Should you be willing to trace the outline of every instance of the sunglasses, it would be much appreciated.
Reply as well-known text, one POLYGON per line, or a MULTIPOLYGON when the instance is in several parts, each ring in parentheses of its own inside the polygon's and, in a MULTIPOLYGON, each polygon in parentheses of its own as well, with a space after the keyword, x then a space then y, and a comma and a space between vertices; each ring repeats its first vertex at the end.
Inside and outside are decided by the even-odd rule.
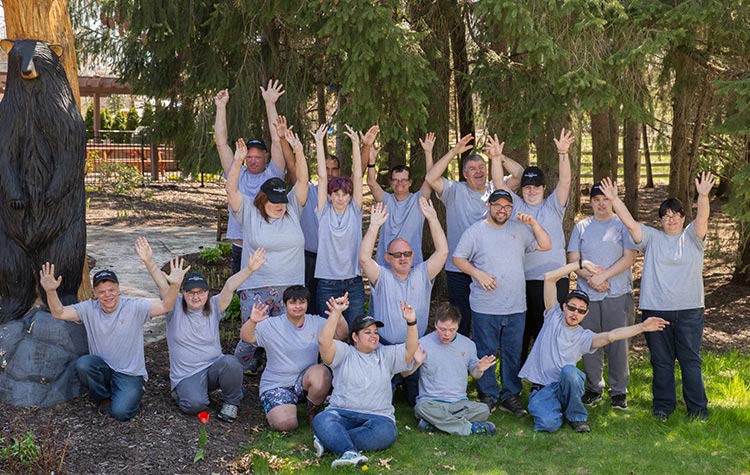
POLYGON ((413 255, 413 251, 405 251, 401 252, 388 252, 389 255, 395 258, 407 257, 411 257, 413 255))
POLYGON ((581 315, 585 315, 586 314, 588 310, 586 308, 582 308, 576 307, 566 303, 566 307, 571 311, 575 313, 577 313, 581 315))

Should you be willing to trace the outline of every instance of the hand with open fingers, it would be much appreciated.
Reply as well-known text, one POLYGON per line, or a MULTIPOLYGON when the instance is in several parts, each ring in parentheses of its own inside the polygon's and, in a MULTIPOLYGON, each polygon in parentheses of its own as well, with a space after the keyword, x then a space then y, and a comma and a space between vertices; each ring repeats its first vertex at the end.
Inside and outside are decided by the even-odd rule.
POLYGON ((496 361, 496 355, 487 355, 478 360, 477 364, 477 368, 481 371, 485 371, 491 367, 496 361))
POLYGON ((493 136, 489 136, 487 140, 488 146, 489 146, 487 152, 491 159, 502 159, 503 155, 504 142, 500 142, 496 134, 493 136))
POLYGON ((495 290, 497 287, 496 277, 486 272, 479 270, 477 273, 476 278, 478 282, 483 289, 487 291, 495 290))
POLYGON ((312 134, 315 140, 316 144, 318 144, 322 145, 324 140, 325 135, 328 128, 328 125, 324 123, 320 125, 316 131, 312 132, 312 134))
POLYGON ((286 116, 280 115, 275 119, 274 123, 278 136, 285 139, 287 134, 287 130, 292 128, 288 126, 286 116))
POLYGON ((426 220, 437 219, 437 213, 431 201, 423 197, 419 199, 420 208, 426 220))
POLYGON ((265 249, 261 247, 254 250, 254 254, 250 255, 248 260, 247 267, 251 272, 255 272, 266 262, 265 257, 265 249))
POLYGON ((345 125, 346 131, 343 133, 348 137, 349 137, 352 142, 353 149, 354 147, 358 148, 360 143, 360 139, 358 134, 347 124, 345 125))
POLYGON ((407 323, 416 321, 416 315, 414 307, 404 301, 401 301, 400 304, 401 309, 403 318, 407 321, 407 323))
POLYGON ((236 147, 234 155, 234 160, 235 162, 239 161, 240 162, 244 161, 247 154, 247 147, 245 142, 243 138, 238 138, 236 142, 236 147))
POLYGON ((605 196, 612 201, 616 200, 618 196, 616 183, 612 181, 609 177, 606 177, 601 180, 601 189, 605 196))
POLYGON ((413 357, 415 364, 420 365, 425 361, 427 353, 421 346, 421 344, 420 344, 414 354, 413 357))
POLYGON ((643 321, 643 328, 644 332, 662 331, 666 326, 670 324, 670 322, 661 318, 657 317, 650 317, 643 321))
POLYGON ((225 107, 227 104, 229 100, 229 94, 227 89, 224 89, 219 91, 215 97, 215 102, 216 106, 218 106, 225 107))
POLYGON ((136 241, 135 246, 136 252, 140 259, 145 263, 150 262, 153 258, 153 254, 152 249, 148 241, 145 237, 139 237, 136 241))
POLYGON ((42 267, 40 271, 40 283, 43 288, 48 291, 56 290, 61 284, 62 280, 62 276, 55 278, 55 265, 48 262, 46 262, 42 267))
POLYGON ((269 308, 267 304, 257 303, 253 305, 250 317, 250 320, 256 323, 260 323, 270 317, 268 312, 269 308))
POLYGON ((435 142, 435 134, 431 132, 427 132, 424 139, 419 139, 421 145, 425 153, 431 153, 433 150, 435 142))
POLYGON ((370 218, 370 225, 377 226, 382 226, 386 222, 388 217, 387 210, 387 206, 381 202, 373 205, 370 218))
POLYGON ((299 138, 296 133, 295 133, 289 128, 287 130, 285 138, 296 154, 297 153, 302 152, 303 148, 302 144, 299 138))
POLYGON ((695 184, 698 195, 703 196, 708 196, 715 183, 714 176, 709 172, 702 172, 700 180, 695 179, 695 184))
POLYGON ((180 257, 175 257, 170 260, 170 273, 167 275, 166 273, 162 272, 166 278, 170 285, 175 284, 181 284, 186 274, 190 270, 191 266, 184 268, 184 259, 180 257))
POLYGON ((535 218, 530 214, 526 213, 522 213, 520 212, 516 214, 516 220, 524 224, 531 225, 535 224, 536 222, 535 218))
POLYGON ((348 291, 343 296, 337 297, 331 297, 326 303, 329 310, 325 313, 330 316, 332 312, 342 313, 349 308, 348 291))
POLYGON ((372 125, 366 133, 362 134, 362 132, 359 133, 361 140, 362 145, 367 145, 372 146, 374 143, 376 137, 379 132, 379 125, 372 125))
POLYGON ((263 98, 265 102, 276 103, 277 101, 285 92, 282 85, 279 80, 269 80, 267 88, 260 87, 263 98))
POLYGON ((473 145, 468 145, 473 139, 473 134, 467 134, 459 140, 459 142, 454 146, 452 150, 454 154, 458 155, 463 153, 473 148, 473 145))
POLYGON ((376 162, 377 157, 381 149, 375 147, 371 147, 370 150, 369 155, 369 159, 368 163, 372 163, 376 162))
POLYGON ((574 142, 575 138, 571 130, 566 131, 564 127, 561 131, 559 139, 553 138, 553 139, 558 151, 558 154, 567 154, 569 151, 570 145, 574 142))

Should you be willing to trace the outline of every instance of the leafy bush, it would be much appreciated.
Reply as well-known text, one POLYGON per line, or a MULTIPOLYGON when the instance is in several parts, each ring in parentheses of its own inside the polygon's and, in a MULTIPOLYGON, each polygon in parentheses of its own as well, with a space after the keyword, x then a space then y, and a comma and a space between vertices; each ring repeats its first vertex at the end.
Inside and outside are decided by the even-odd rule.
POLYGON ((144 185, 144 179, 137 167, 120 163, 112 162, 104 162, 96 170, 104 176, 104 181, 111 186, 115 194, 124 195, 128 195, 133 192, 136 187, 140 187, 144 185))

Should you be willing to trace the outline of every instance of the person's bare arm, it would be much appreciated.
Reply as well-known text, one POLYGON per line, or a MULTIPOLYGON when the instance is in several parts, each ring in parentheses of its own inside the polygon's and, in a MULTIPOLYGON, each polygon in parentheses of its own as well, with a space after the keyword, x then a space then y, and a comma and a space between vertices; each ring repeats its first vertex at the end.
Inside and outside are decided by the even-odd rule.
POLYGON ((617 185, 607 177, 601 180, 601 189, 605 196, 610 199, 613 207, 613 210, 628 230, 634 243, 639 245, 642 241, 642 229, 640 223, 635 220, 625 205, 620 199, 617 192, 617 185))
POLYGON ((367 182, 374 199, 377 203, 383 202, 385 192, 377 181, 377 170, 375 166, 378 149, 371 147, 370 149, 370 156, 367 168, 367 182))
POLYGON ((309 178, 308 165, 304 155, 303 147, 299 138, 291 129, 288 129, 286 139, 291 146, 295 154, 296 176, 296 181, 294 187, 294 192, 300 207, 304 207, 307 201, 309 190, 308 182, 309 178))
POLYGON ((495 355, 487 355, 482 358, 478 360, 477 364, 474 369, 470 372, 471 376, 476 380, 480 379, 483 375, 485 371, 493 365, 496 361, 495 355))
POLYGON ((253 305, 250 317, 242 326, 240 332, 240 337, 243 342, 250 344, 256 343, 257 339, 256 338, 255 331, 257 324, 269 318, 268 309, 268 305, 259 303, 253 305))
POLYGON ((625 327, 621 327, 610 331, 596 334, 592 340, 591 349, 603 347, 612 342, 629 338, 645 332, 650 332, 661 331, 670 323, 666 320, 656 317, 650 317, 641 323, 625 327))
POLYGON ((595 275, 589 277, 588 282, 590 286, 597 290, 607 287, 609 279, 624 272, 632 267, 635 261, 636 255, 636 250, 626 249, 623 252, 623 256, 614 263, 610 267, 595 275))
POLYGON ((135 246, 136 252, 159 289, 160 297, 164 298, 169 289, 169 283, 164 275, 153 260, 153 252, 148 241, 145 237, 139 237, 136 241, 135 246))
POLYGON ((535 238, 537 242, 537 246, 536 250, 541 251, 546 251, 552 249, 552 243, 548 233, 546 231, 536 220, 532 215, 525 213, 516 213, 516 220, 522 223, 530 226, 535 238))
POLYGON ((372 125, 366 133, 359 132, 360 139, 361 145, 361 152, 360 157, 362 169, 366 167, 371 155, 371 151, 374 147, 374 142, 379 131, 379 125, 372 125))
MULTIPOLYGON (((433 166, 433 152, 435 141, 435 133, 430 132, 426 134, 424 139, 419 139, 424 152, 425 162, 425 175, 433 166)), ((429 181, 425 178, 419 190, 424 198, 429 199, 432 192, 432 187, 429 181)))
POLYGON ((214 128, 214 139, 217 150, 224 173, 228 174, 233 162, 233 153, 228 143, 228 132, 226 116, 226 106, 229 100, 229 94, 227 88, 221 91, 215 96, 216 114, 214 128))
POLYGON ((173 309, 182 283, 185 276, 192 266, 184 267, 184 259, 177 257, 170 260, 170 275, 162 273, 169 284, 167 292, 158 300, 153 300, 151 304, 150 317, 154 317, 163 315, 169 312, 173 309))
POLYGON ((433 253, 427 260, 427 269, 430 280, 434 279, 444 266, 448 256, 449 249, 446 236, 439 221, 437 214, 431 202, 423 197, 420 200, 420 208, 427 221, 433 241, 433 244, 435 249, 433 253))
POLYGON ((439 196, 442 195, 443 189, 442 175, 445 171, 453 158, 472 148, 472 147, 467 144, 474 139, 472 134, 468 134, 460 139, 458 143, 430 168, 426 174, 425 179, 439 196))
POLYGON ((276 131, 275 123, 277 119, 278 115, 276 107, 276 103, 280 97, 284 94, 283 85, 277 80, 269 80, 267 88, 260 87, 261 92, 264 102, 267 114, 268 126, 272 141, 271 150, 271 159, 278 168, 283 171, 287 169, 281 146, 281 141, 276 131))
POLYGON ((287 173, 286 176, 286 180, 291 183, 296 183, 296 165, 294 152, 286 137, 287 131, 292 129, 292 126, 287 127, 287 121, 284 115, 279 115, 274 125, 276 130, 276 134, 279 138, 287 173))
POLYGON ((359 252, 359 259, 360 265, 371 286, 375 285, 379 277, 380 267, 372 256, 379 229, 386 221, 388 217, 387 212, 387 207, 382 202, 375 204, 372 208, 369 227, 362 239, 359 252))
POLYGON ((265 252, 264 248, 257 248, 252 255, 249 256, 247 266, 230 277, 225 283, 218 297, 218 306, 221 313, 225 312, 231 302, 233 295, 237 288, 265 263, 265 252))
POLYGON ((563 127, 559 139, 553 139, 558 150, 559 162, 559 180, 555 190, 558 201, 561 206, 566 206, 568 201, 570 191, 570 187, 572 179, 569 152, 570 145, 574 142, 574 136, 571 130, 566 131, 563 127))
POLYGON ((524 167, 510 157, 503 155, 504 159, 503 163, 504 167, 510 174, 510 176, 507 181, 506 184, 510 190, 516 192, 519 190, 522 177, 524 171, 524 167))
POLYGON ((698 194, 697 205, 697 210, 694 225, 694 229, 697 237, 702 240, 705 238, 708 230, 708 221, 710 213, 710 209, 709 194, 714 185, 714 176, 709 172, 703 172, 700 181, 696 178, 695 182, 696 190, 698 194))
POLYGON ((484 290, 488 291, 495 290, 497 287, 496 276, 490 274, 475 267, 468 259, 460 257, 453 256, 452 259, 454 265, 462 272, 474 278, 484 290))
POLYGON ((339 320, 343 319, 343 312, 349 307, 348 296, 344 296, 336 298, 331 297, 326 303, 328 310, 325 312, 328 316, 327 320, 320 332, 318 341, 319 345, 319 351, 321 360, 324 364, 329 365, 333 362, 336 351, 336 346, 333 341, 337 329, 339 325, 339 320))
POLYGON ((321 212, 328 198, 328 182, 327 171, 325 162, 324 139, 327 128, 327 124, 322 124, 316 131, 312 133, 314 137, 316 146, 316 152, 318 172, 318 197, 317 210, 321 212))
POLYGON ((556 282, 562 278, 577 270, 584 269, 593 275, 602 269, 588 260, 583 260, 569 263, 545 274, 544 279, 544 295, 545 311, 548 311, 558 304, 556 282))
POLYGON ((47 297, 47 302, 51 315, 56 319, 75 322, 80 322, 80 319, 74 307, 70 306, 64 306, 58 296, 57 289, 61 284, 62 280, 62 276, 55 278, 55 265, 46 262, 40 271, 40 283, 44 289, 47 297))
POLYGON ((417 328, 417 321, 414 308, 406 302, 401 302, 402 315, 407 324, 407 332, 405 344, 406 350, 406 354, 405 359, 407 365, 411 363, 415 353, 419 347, 419 338, 417 328))
POLYGON ((225 187, 228 202, 231 209, 235 212, 239 211, 243 200, 243 195, 239 189, 239 176, 241 167, 247 152, 246 145, 243 138, 239 138, 236 143, 236 149, 232 165, 227 176, 225 187))
POLYGON ((352 142, 352 177, 353 187, 352 198, 359 209, 362 210, 363 198, 363 185, 362 178, 363 174, 362 167, 362 162, 360 154, 360 142, 359 135, 347 124, 345 134, 349 137, 352 142))
POLYGON ((510 189, 506 183, 504 178, 505 172, 503 166, 505 158, 502 152, 504 147, 505 142, 500 142, 496 134, 493 136, 488 136, 488 148, 487 152, 490 158, 491 164, 491 178, 495 189, 510 191, 510 189))

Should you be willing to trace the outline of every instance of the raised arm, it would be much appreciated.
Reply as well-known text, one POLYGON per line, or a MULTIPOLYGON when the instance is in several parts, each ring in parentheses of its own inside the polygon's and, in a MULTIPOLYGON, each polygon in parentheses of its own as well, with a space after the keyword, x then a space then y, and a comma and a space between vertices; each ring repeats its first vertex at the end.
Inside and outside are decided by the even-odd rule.
POLYGON ((287 129, 286 141, 291 145, 295 155, 296 175, 296 180, 294 188, 294 192, 300 207, 304 207, 307 201, 309 191, 308 182, 309 178, 308 165, 305 158, 302 144, 298 136, 290 129, 287 129))
POLYGON ((328 317, 326 322, 320 332, 318 341, 319 345, 319 350, 321 361, 325 364, 330 365, 333 361, 335 356, 336 348, 334 341, 334 337, 340 321, 343 317, 343 312, 349 307, 348 296, 344 296, 336 298, 331 297, 326 303, 328 310, 325 312, 328 317))
POLYGON ((160 297, 164 298, 169 289, 169 284, 165 276, 153 260, 153 253, 148 240, 144 237, 140 237, 136 239, 135 248, 137 254, 145 266, 159 290, 160 297))
POLYGON ((705 238, 708 228, 708 222, 710 211, 709 194, 715 182, 713 175, 709 172, 702 172, 700 182, 697 178, 695 181, 696 190, 698 194, 697 205, 697 209, 694 227, 697 237, 702 240, 705 238))
POLYGON ((379 151, 376 147, 370 147, 369 157, 367 168, 367 182, 374 199, 378 203, 383 201, 385 192, 384 191, 377 181, 376 157, 379 151))
POLYGON ((249 256, 247 266, 236 273, 228 279, 219 294, 218 300, 219 312, 225 312, 231 302, 233 295, 237 288, 265 263, 265 252, 264 248, 257 248, 252 255, 249 256))
POLYGON ((56 319, 67 321, 79 322, 80 319, 74 307, 70 306, 64 306, 60 300, 56 290, 60 285, 62 281, 62 276, 55 278, 55 265, 46 262, 40 271, 40 283, 44 289, 47 297, 47 302, 51 315, 56 319))
POLYGON ((552 243, 548 233, 546 231, 536 220, 532 215, 525 213, 517 213, 516 220, 522 223, 530 226, 537 242, 537 246, 536 250, 541 251, 546 251, 552 249, 552 243))
POLYGON ((372 208, 369 227, 362 239, 359 252, 359 261, 363 271, 368 279, 371 286, 375 285, 379 277, 380 267, 372 256, 379 229, 386 221, 388 217, 387 212, 387 207, 382 202, 375 204, 372 208))
POLYGON ((251 344, 255 343, 257 341, 255 331, 257 324, 269 318, 268 309, 268 305, 259 303, 253 305, 250 317, 242 326, 240 332, 240 337, 243 342, 251 344))
POLYGON ((363 134, 362 132, 359 133, 361 145, 361 159, 362 169, 364 169, 368 162, 370 158, 370 153, 372 148, 374 148, 374 142, 379 131, 379 125, 374 125, 369 128, 367 132, 363 134))
POLYGON ((243 199, 243 195, 239 190, 239 176, 241 167, 247 152, 246 144, 243 138, 239 138, 236 143, 236 148, 233 160, 232 165, 227 176, 225 187, 228 202, 231 209, 235 212, 239 211, 243 199))
POLYGON ((633 337, 641 333, 648 332, 662 331, 666 325, 670 325, 669 321, 656 317, 651 317, 640 323, 632 326, 622 327, 606 332, 596 334, 592 340, 591 348, 594 349, 602 347, 612 342, 633 337))
POLYGON ((572 177, 571 174, 571 168, 569 156, 569 150, 570 146, 574 141, 574 136, 571 130, 566 131, 563 127, 561 131, 559 139, 553 139, 558 150, 559 162, 559 176, 558 183, 555 190, 558 201, 561 206, 565 206, 568 201, 572 177))
MULTIPOLYGON (((425 164, 425 174, 433 167, 433 150, 435 142, 435 134, 431 132, 426 134, 424 139, 419 139, 419 140, 424 152, 425 164)), ((429 199, 433 189, 427 179, 424 179, 421 188, 420 186, 420 191, 423 197, 429 199)))
POLYGON ((328 192, 327 194, 328 185, 327 168, 326 170, 325 158, 324 139, 327 128, 327 124, 321 124, 317 130, 311 134, 314 136, 316 147, 316 152, 318 172, 318 197, 317 210, 321 212, 328 198, 328 192))
POLYGON ((567 277, 570 273, 580 269, 584 269, 593 275, 601 271, 600 267, 587 260, 583 260, 569 263, 545 274, 544 279, 544 296, 545 310, 548 311, 558 304, 556 282, 563 277, 567 277))
POLYGON ((411 363, 415 353, 419 347, 419 339, 416 322, 416 316, 414 308, 406 302, 400 302, 403 317, 407 325, 407 332, 405 344, 406 350, 405 363, 409 364, 411 363))
POLYGON ((166 314, 172 310, 176 301, 182 283, 185 275, 190 270, 191 266, 184 268, 184 259, 177 257, 170 260, 170 274, 168 275, 162 272, 169 286, 164 295, 158 300, 153 300, 151 305, 150 314, 151 318, 166 314))
POLYGON ((503 164, 505 169, 510 173, 510 177, 508 179, 506 183, 508 187, 515 192, 519 189, 524 169, 524 167, 510 157, 503 155, 503 164))
POLYGON ((227 88, 220 91, 215 97, 216 113, 214 129, 214 139, 224 173, 228 174, 233 162, 233 153, 228 143, 228 131, 226 117, 226 106, 229 100, 229 94, 227 88))
POLYGON ((605 196, 610 199, 614 211, 626 227, 628 230, 635 244, 639 244, 642 240, 642 229, 640 224, 633 217, 625 205, 618 196, 616 183, 612 181, 607 177, 601 180, 601 189, 605 196))
POLYGON ((296 183, 296 163, 293 150, 286 138, 287 131, 292 129, 292 126, 287 127, 287 121, 284 115, 279 115, 274 124, 277 136, 279 137, 282 152, 287 171, 286 178, 289 183, 296 183))
MULTIPOLYGON (((347 124, 345 134, 349 137, 352 142, 352 173, 353 191, 352 198, 359 209, 362 209, 363 197, 363 185, 362 178, 363 174, 362 169, 362 161, 360 153, 360 140, 358 134, 347 124)), ((368 160, 369 158, 369 151, 368 153, 368 160)))
POLYGON ((473 138, 473 134, 468 134, 461 138, 457 144, 434 164, 426 173, 425 179, 435 191, 438 195, 442 195, 443 187, 442 176, 453 158, 472 148, 472 147, 468 145, 473 138))
POLYGON ((423 214, 428 223, 435 250, 431 256, 427 260, 427 266, 429 277, 432 281, 442 269, 447 259, 449 250, 446 236, 439 221, 436 211, 433 206, 431 201, 422 197, 420 200, 420 207, 423 214))
POLYGON ((277 133, 275 125, 278 115, 276 107, 276 103, 280 97, 284 94, 283 85, 277 80, 269 80, 267 88, 260 87, 261 92, 264 102, 267 114, 268 126, 272 141, 271 150, 271 159, 278 168, 283 171, 288 169, 283 155, 280 138, 277 133))
POLYGON ((491 178, 495 189, 511 191, 504 178, 505 172, 503 165, 505 161, 505 158, 502 152, 504 147, 504 142, 500 142, 496 134, 493 136, 488 136, 488 148, 487 152, 490 158, 491 164, 491 178))

